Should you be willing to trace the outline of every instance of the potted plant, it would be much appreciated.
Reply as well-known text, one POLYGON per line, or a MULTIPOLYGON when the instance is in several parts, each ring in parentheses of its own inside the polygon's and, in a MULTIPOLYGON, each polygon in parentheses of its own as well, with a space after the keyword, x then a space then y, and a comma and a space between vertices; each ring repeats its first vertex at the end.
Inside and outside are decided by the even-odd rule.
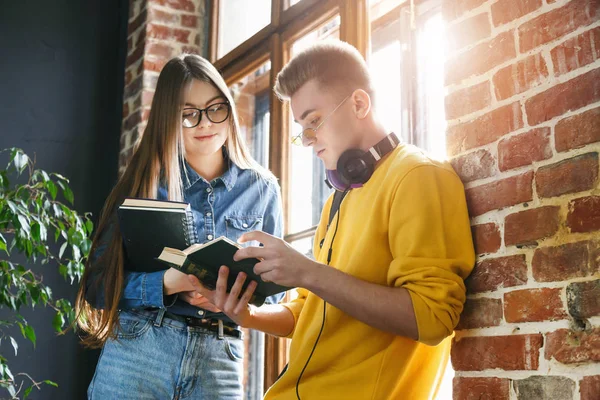
POLYGON ((50 307, 56 312, 52 325, 59 334, 74 322, 75 313, 68 299, 57 299, 53 297, 51 288, 44 283, 42 272, 49 267, 58 269, 59 273, 72 284, 78 282, 82 275, 91 245, 90 238, 93 228, 89 212, 81 215, 71 208, 74 200, 68 179, 56 173, 51 173, 35 168, 35 162, 20 149, 13 148, 0 151, 0 156, 10 155, 5 168, 0 170, 0 308, 9 309, 2 314, 8 315, 8 319, 0 319, 0 388, 4 388, 13 399, 26 398, 34 388, 40 389, 41 384, 58 385, 50 380, 37 381, 25 372, 10 371, 7 359, 1 354, 7 350, 18 354, 19 346, 28 341, 35 347, 36 337, 34 327, 19 313, 23 307, 50 307))

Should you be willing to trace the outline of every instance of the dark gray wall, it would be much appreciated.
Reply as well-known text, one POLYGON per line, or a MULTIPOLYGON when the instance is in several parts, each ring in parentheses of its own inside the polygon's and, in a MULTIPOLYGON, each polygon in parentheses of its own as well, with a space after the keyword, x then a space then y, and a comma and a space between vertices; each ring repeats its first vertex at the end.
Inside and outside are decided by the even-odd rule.
MULTIPOLYGON (((70 178, 75 197, 75 207, 79 212, 92 211, 96 220, 106 197, 117 178, 128 6, 128 0, 92 0, 12 1, 0 0, 0 148, 21 147, 31 156, 35 155, 38 167, 50 172, 58 172, 70 178)), ((25 371, 38 380, 50 379, 58 383, 60 388, 44 387, 42 392, 32 392, 31 399, 79 399, 85 397, 85 391, 93 373, 98 353, 82 349, 73 333, 57 338, 51 327, 52 311, 23 312, 37 330, 38 341, 36 350, 23 340, 17 358, 11 358, 13 372, 25 371)), ((74 299, 76 287, 64 282, 52 266, 44 266, 44 279, 54 290, 54 296, 74 299)), ((8 357, 12 352, 11 346, 3 342, 0 353, 8 357)), ((8 396, 0 392, 0 399, 8 396)))

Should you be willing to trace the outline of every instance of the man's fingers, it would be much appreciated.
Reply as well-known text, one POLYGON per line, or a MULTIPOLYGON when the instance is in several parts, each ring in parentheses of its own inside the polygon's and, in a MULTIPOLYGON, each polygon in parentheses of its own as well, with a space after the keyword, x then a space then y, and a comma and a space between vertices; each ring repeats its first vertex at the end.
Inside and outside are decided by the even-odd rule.
POLYGON ((242 248, 235 253, 233 257, 235 261, 238 261, 249 258, 265 258, 267 251, 264 247, 256 247, 252 246, 250 247, 242 248))
POLYGON ((235 306, 234 313, 236 314, 240 314, 247 307, 250 300, 257 286, 257 282, 253 281, 251 282, 250 282, 247 288, 236 307, 235 306))
POLYGON ((273 243, 273 240, 277 238, 269 234, 262 231, 251 231, 240 236, 237 243, 243 243, 251 241, 257 241, 265 245, 273 243))

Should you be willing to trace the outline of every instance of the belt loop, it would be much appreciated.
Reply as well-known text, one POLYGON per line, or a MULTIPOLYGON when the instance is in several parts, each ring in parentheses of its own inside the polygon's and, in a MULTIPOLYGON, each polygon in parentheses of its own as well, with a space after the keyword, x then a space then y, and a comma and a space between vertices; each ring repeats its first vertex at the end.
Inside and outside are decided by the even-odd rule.
POLYGON ((219 319, 218 320, 218 340, 223 340, 224 338, 224 333, 223 320, 219 319))
POLYGON ((161 327, 166 310, 165 308, 160 308, 162 309, 159 309, 158 313, 154 322, 154 326, 157 327, 161 327))

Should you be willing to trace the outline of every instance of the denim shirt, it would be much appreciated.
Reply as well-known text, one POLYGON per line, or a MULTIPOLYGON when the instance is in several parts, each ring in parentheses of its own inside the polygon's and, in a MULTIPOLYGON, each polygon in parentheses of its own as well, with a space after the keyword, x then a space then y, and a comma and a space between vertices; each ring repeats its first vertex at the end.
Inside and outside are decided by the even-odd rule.
MULTIPOLYGON (((184 201, 190 203, 200 244, 224 235, 235 242, 244 233, 256 230, 260 230, 278 237, 282 237, 283 231, 282 207, 279 186, 275 180, 267 180, 251 170, 242 170, 231 161, 227 171, 221 176, 209 182, 200 176, 185 162, 185 169, 188 175, 183 174, 184 201)), ((168 312, 176 315, 229 320, 224 314, 210 312, 191 305, 173 296, 163 296, 163 278, 165 271, 147 273, 129 271, 125 269, 124 274, 124 288, 119 305, 119 309, 129 309, 166 308, 168 312)), ((91 256, 96 261, 105 250, 107 241, 102 240, 97 249, 91 256)), ((103 290, 99 290, 92 303, 97 309, 103 306, 103 290)), ((164 186, 160 186, 157 195, 157 200, 167 200, 167 192, 164 186)), ((278 303, 284 294, 268 297, 266 303, 278 303)), ((243 245, 256 245, 256 243, 247 243, 243 245)))

